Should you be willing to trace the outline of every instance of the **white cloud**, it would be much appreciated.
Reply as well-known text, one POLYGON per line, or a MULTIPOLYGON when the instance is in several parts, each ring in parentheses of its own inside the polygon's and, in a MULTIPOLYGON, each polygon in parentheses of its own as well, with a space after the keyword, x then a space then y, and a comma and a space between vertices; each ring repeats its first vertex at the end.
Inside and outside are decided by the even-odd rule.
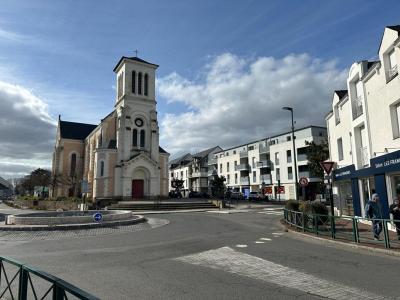
POLYGON ((0 81, 0 176, 10 177, 14 175, 19 175, 26 170, 32 170, 37 167, 49 167, 51 163, 51 154, 54 144, 56 123, 50 116, 48 112, 48 108, 45 102, 36 96, 30 91, 23 87, 0 81))
POLYGON ((216 145, 224 147, 233 146, 290 129, 290 115, 281 109, 284 106, 290 106, 294 108, 297 127, 311 125, 325 125, 324 115, 328 112, 333 90, 345 87, 346 70, 338 69, 335 61, 326 61, 312 58, 306 54, 297 55, 293 54, 280 59, 272 57, 261 57, 254 59, 243 58, 227 53, 216 57, 200 72, 197 80, 193 81, 174 73, 158 80, 158 92, 169 102, 179 102, 187 105, 187 111, 173 114, 166 114, 161 121, 161 143, 173 154, 181 153, 193 148, 204 148, 216 145))

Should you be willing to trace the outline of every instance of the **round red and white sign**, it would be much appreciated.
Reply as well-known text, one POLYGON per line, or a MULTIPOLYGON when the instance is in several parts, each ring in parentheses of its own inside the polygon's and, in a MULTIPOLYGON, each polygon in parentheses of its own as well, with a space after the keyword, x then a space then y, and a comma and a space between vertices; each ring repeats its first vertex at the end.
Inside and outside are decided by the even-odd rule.
POLYGON ((299 180, 299 185, 302 187, 304 187, 308 185, 308 179, 304 177, 301 177, 299 180))

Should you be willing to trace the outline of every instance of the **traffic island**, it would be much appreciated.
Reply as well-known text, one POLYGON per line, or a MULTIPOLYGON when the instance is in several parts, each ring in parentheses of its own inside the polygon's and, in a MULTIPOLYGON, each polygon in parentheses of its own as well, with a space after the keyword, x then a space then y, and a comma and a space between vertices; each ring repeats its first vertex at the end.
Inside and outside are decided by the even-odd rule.
POLYGON ((62 230, 91 229, 101 227, 112 227, 137 224, 138 223, 147 222, 146 218, 140 215, 135 215, 130 211, 78 211, 56 212, 43 212, 12 215, 7 216, 5 222, 0 223, 0 231, 39 231, 62 230))

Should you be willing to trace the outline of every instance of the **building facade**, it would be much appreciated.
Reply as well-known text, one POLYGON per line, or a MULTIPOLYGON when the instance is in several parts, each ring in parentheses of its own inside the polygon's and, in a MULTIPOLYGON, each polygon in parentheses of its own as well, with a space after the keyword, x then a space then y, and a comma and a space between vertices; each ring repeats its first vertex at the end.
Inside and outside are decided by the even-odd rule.
POLYGON ((155 72, 158 66, 136 57, 122 57, 115 67, 117 92, 113 111, 101 121, 100 125, 94 125, 63 121, 59 117, 52 169, 54 175, 62 179, 53 192, 53 196, 75 196, 82 193, 87 197, 94 199, 116 197, 124 199, 139 199, 152 197, 167 196, 168 192, 168 162, 169 154, 159 146, 159 130, 157 116, 155 94, 155 72))
POLYGON ((326 117, 329 138, 330 160, 337 162, 337 166, 333 173, 333 190, 336 208, 340 214, 365 216, 364 207, 371 195, 376 192, 380 195, 385 217, 389 217, 388 207, 392 203, 394 195, 400 195, 400 124, 399 120, 400 108, 400 82, 397 69, 397 63, 400 59, 400 26, 387 26, 384 31, 378 51, 379 61, 363 61, 354 63, 350 69, 347 80, 347 91, 335 91, 332 101, 332 110, 326 117))
MULTIPOLYGON (((264 188, 264 192, 271 198, 284 200, 295 199, 295 182, 293 145, 291 132, 286 132, 268 138, 237 146, 215 153, 214 157, 209 160, 209 176, 224 176, 226 179, 226 184, 228 188, 234 191, 239 191, 247 195, 252 191, 260 191, 264 188)), ((308 182, 308 186, 303 189, 299 189, 299 195, 300 199, 311 199, 315 198, 318 191, 317 185, 321 180, 310 173, 308 165, 307 148, 306 142, 314 142, 319 144, 327 140, 327 136, 326 127, 311 126, 295 130, 295 138, 296 154, 298 173, 298 179, 305 177, 308 182)))
POLYGON ((183 180, 184 187, 183 188, 183 195, 188 196, 189 191, 195 191, 203 193, 209 193, 209 180, 208 176, 209 172, 209 162, 213 157, 215 153, 222 150, 219 146, 216 146, 197 153, 193 154, 188 153, 170 162, 169 167, 169 190, 171 191, 175 189, 172 186, 172 179, 178 179, 183 180))

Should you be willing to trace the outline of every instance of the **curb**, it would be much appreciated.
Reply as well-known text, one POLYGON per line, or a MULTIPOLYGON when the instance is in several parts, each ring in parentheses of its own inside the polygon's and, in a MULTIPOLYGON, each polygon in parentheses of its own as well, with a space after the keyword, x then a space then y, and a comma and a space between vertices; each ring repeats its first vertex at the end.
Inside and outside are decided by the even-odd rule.
POLYGON ((146 222, 148 220, 144 216, 140 215, 136 215, 137 218, 128 220, 103 223, 76 224, 63 225, 47 226, 36 226, 14 227, 11 225, 0 226, 0 232, 19 231, 19 232, 26 231, 30 232, 31 231, 58 231, 86 229, 113 227, 121 226, 130 225, 146 222))
POLYGON ((278 223, 286 230, 292 234, 301 236, 303 238, 311 238, 315 240, 323 242, 327 242, 331 244, 336 245, 344 246, 355 249, 361 249, 370 252, 396 256, 400 258, 400 251, 393 250, 389 249, 384 249, 372 247, 367 246, 353 243, 351 242, 347 243, 342 241, 323 238, 316 236, 310 235, 305 233, 299 232, 298 231, 286 226, 280 222, 278 223))

